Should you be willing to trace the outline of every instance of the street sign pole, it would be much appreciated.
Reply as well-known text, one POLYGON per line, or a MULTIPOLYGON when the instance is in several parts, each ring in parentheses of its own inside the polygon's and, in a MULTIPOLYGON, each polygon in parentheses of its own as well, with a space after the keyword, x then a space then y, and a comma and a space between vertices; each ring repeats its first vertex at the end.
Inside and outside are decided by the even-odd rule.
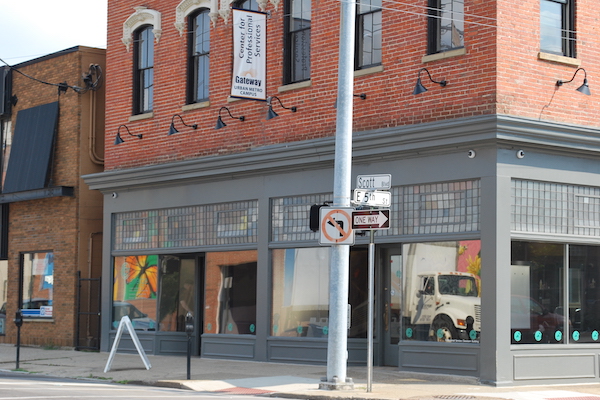
POLYGON ((370 240, 368 248, 368 321, 367 334, 368 338, 367 361, 367 392, 372 392, 373 359, 373 314, 374 292, 374 254, 375 250, 374 237, 374 230, 370 229, 370 240))
MULTIPOLYGON (((340 5, 341 20, 340 31, 338 69, 338 84, 335 145, 333 207, 350 207, 352 148, 352 128, 353 114, 352 109, 354 69, 354 43, 356 2, 347 0, 341 0, 340 5)), ((350 245, 333 244, 330 252, 329 307, 329 326, 327 356, 327 381, 320 384, 319 388, 333 390, 344 390, 355 389, 351 379, 347 377, 347 328, 348 306, 350 245)))

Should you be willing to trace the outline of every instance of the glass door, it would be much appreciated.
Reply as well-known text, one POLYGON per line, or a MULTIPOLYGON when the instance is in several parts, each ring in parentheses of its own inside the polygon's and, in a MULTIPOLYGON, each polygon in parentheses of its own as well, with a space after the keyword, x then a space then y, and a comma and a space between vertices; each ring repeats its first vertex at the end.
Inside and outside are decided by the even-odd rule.
POLYGON ((402 296, 402 260, 401 249, 397 248, 388 248, 383 250, 383 279, 382 302, 383 308, 382 312, 383 316, 382 320, 383 326, 383 338, 382 342, 383 364, 389 366, 398 366, 398 356, 399 352, 398 345, 400 337, 400 323, 401 313, 400 309, 402 296))

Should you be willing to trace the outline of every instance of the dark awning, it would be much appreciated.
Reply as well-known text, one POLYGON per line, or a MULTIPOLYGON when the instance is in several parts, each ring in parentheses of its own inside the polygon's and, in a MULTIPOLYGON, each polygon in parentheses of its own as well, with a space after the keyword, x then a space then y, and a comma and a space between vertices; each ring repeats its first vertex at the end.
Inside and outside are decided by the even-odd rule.
POLYGON ((31 190, 47 188, 49 173, 49 168, 52 160, 54 139, 57 127, 59 106, 58 101, 24 110, 18 112, 16 125, 14 133, 6 176, 2 192, 7 193, 21 192, 31 190))

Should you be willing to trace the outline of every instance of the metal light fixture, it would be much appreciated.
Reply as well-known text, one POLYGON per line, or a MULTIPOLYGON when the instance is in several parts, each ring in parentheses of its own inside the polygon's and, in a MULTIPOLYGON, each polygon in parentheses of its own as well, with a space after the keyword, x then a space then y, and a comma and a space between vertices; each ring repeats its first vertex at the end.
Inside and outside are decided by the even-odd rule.
POLYGON ((438 81, 433 80, 430 73, 429 72, 426 68, 421 68, 418 73, 418 79, 412 94, 417 95, 427 91, 428 89, 423 86, 421 82, 421 78, 420 76, 422 71, 425 71, 432 82, 438 84, 442 87, 444 87, 448 84, 446 80, 438 81))
MULTIPOLYGON (((353 94, 354 97, 358 97, 362 100, 365 100, 367 98, 367 94, 363 93, 359 94, 353 94)), ((337 97, 336 100, 334 104, 334 108, 337 108, 337 97)))
POLYGON ((175 127, 174 120, 175 122, 175 117, 179 117, 179 118, 184 126, 194 128, 192 129, 196 130, 198 126, 197 124, 186 124, 180 114, 177 114, 173 115, 171 124, 167 135, 171 135, 179 132, 175 127))
POLYGON ((227 126, 223 121, 221 115, 221 111, 225 109, 231 118, 236 119, 238 119, 243 122, 246 118, 244 116, 236 117, 233 116, 230 111, 227 107, 224 106, 220 108, 217 122, 215 128, 216 129, 220 129, 226 126, 227 126))
POLYGON ((121 128, 125 128, 125 129, 130 136, 139 137, 137 138, 142 139, 142 134, 139 134, 135 135, 131 133, 126 125, 120 125, 118 128, 116 137, 114 143, 114 145, 117 145, 122 143, 125 142, 121 137, 120 132, 121 128))
POLYGON ((286 107, 284 106, 279 98, 275 96, 269 96, 267 99, 268 110, 266 120, 269 120, 273 118, 278 117, 278 115, 273 109, 272 104, 272 100, 275 99, 279 102, 280 106, 285 109, 290 110, 293 112, 297 112, 297 107, 294 106, 290 107, 286 107))
POLYGON ((567 81, 559 80, 556 82, 556 86, 559 87, 563 85, 564 83, 568 83, 572 82, 579 71, 582 70, 584 73, 584 80, 582 85, 578 88, 576 90, 586 95, 591 95, 591 93, 588 84, 587 78, 587 74, 584 68, 578 68, 571 79, 567 81))

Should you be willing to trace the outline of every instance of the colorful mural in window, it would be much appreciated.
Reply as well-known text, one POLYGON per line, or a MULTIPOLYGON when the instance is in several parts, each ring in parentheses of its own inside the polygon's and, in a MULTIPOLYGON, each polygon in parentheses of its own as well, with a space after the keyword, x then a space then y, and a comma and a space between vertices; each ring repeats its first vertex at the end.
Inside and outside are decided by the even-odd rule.
POLYGON ((158 279, 158 255, 137 255, 135 256, 115 257, 114 262, 113 311, 113 328, 117 328, 122 317, 128 316, 136 330, 156 330, 156 310, 158 279))

